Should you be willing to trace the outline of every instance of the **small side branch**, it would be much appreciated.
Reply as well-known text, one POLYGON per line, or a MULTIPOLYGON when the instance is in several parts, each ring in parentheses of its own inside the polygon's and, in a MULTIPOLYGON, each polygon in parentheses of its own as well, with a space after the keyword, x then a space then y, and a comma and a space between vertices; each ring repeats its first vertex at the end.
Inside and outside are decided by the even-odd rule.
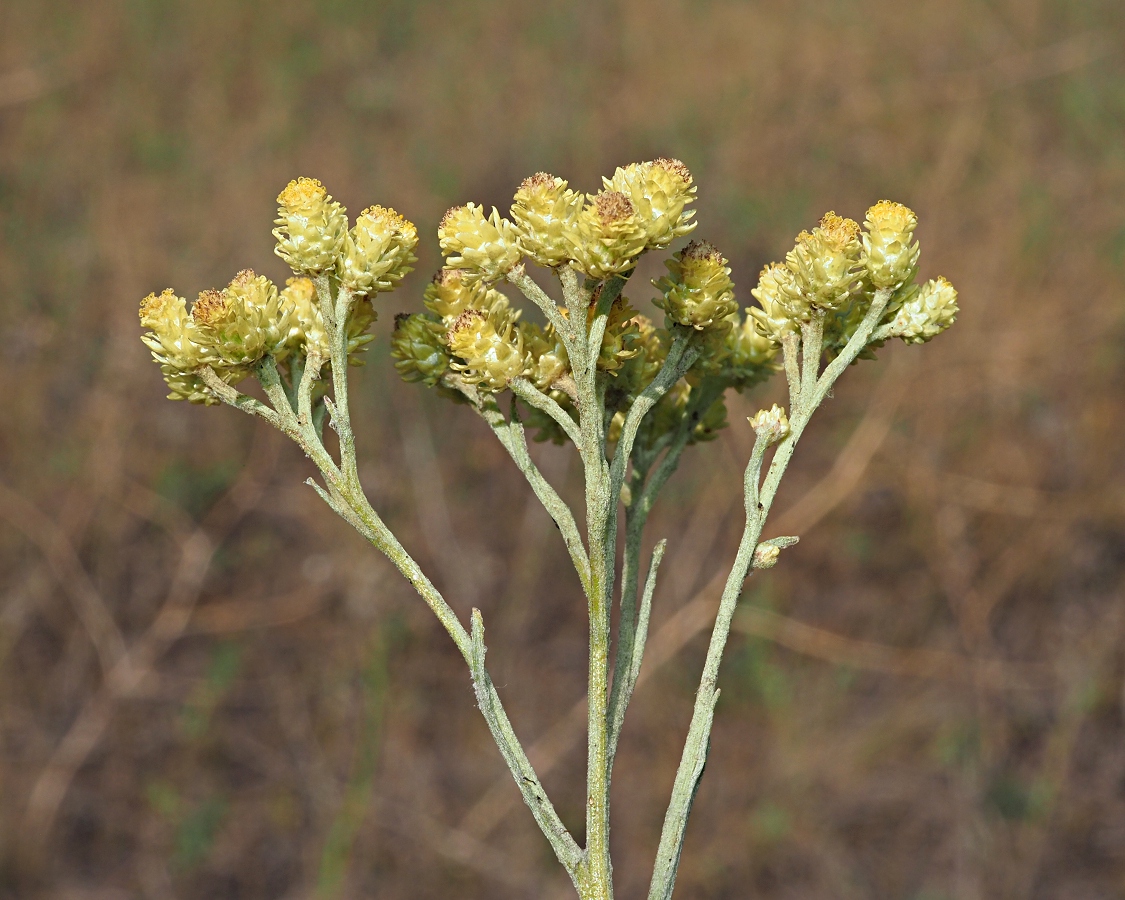
POLYGON ((540 391, 526 378, 520 377, 513 380, 509 386, 514 394, 529 405, 549 415, 564 431, 577 448, 582 446, 582 439, 579 426, 569 414, 550 396, 540 391))
POLYGON ((499 700, 497 693, 485 666, 484 626, 480 611, 474 608, 472 612, 470 666, 478 705, 524 799, 559 860, 578 888, 578 869, 583 859, 583 853, 565 827, 550 801, 515 734, 499 700))
POLYGON ((527 274, 523 264, 517 266, 508 273, 507 280, 521 291, 523 295, 540 309, 561 338, 569 354, 573 356, 573 347, 576 333, 572 324, 565 318, 553 299, 527 274))
POLYGON ((530 457, 522 424, 518 420, 514 403, 510 421, 506 419, 498 407, 494 398, 489 396, 479 405, 474 407, 490 427, 527 480, 533 491, 558 528, 585 590, 589 577, 589 563, 578 526, 570 508, 542 474, 530 457))
POLYGON ((652 602, 658 569, 665 553, 667 541, 662 539, 655 545, 637 616, 634 635, 627 665, 621 675, 621 683, 619 688, 616 671, 609 712, 609 738, 607 768, 611 771, 625 715, 639 676, 650 622, 652 602))

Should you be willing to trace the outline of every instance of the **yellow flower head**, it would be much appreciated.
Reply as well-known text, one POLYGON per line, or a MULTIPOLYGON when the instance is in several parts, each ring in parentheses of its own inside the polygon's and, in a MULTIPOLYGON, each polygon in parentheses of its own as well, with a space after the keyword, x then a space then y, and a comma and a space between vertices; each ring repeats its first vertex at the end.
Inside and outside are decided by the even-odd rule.
POLYGON ((461 373, 466 382, 490 391, 502 390, 515 378, 523 374, 531 362, 523 346, 523 340, 514 317, 506 310, 495 310, 491 312, 469 309, 462 313, 454 323, 448 334, 448 347, 455 357, 450 366, 461 373))
POLYGON ((469 309, 489 311, 497 307, 507 308, 508 300, 501 292, 487 286, 479 280, 467 280, 465 270, 449 268, 443 268, 436 273, 433 279, 424 291, 424 303, 429 310, 441 318, 448 329, 463 312, 469 309))
POLYGON ((780 441, 789 431, 789 422, 784 409, 775 404, 768 410, 761 410, 748 420, 759 438, 765 440, 768 445, 780 441))
POLYGON ((805 304, 823 310, 835 310, 845 305, 859 282, 863 267, 859 262, 860 246, 859 238, 860 226, 853 220, 841 217, 832 212, 827 212, 813 232, 802 232, 798 237, 794 248, 786 255, 786 264, 796 277, 805 304))
POLYGON ((438 231, 439 243, 448 267, 465 270, 465 279, 493 282, 502 278, 518 263, 522 256, 517 233, 511 222, 501 217, 495 207, 489 217, 484 216, 483 207, 470 203, 447 211, 440 223, 438 231))
POLYGON ((579 215, 574 257, 577 266, 589 276, 601 279, 630 270, 635 266, 637 257, 645 250, 648 238, 644 223, 638 219, 633 203, 624 192, 606 190, 588 197, 589 201, 579 215))
POLYGON ((139 316, 142 327, 152 329, 141 337, 158 365, 169 389, 168 399, 211 405, 221 402, 197 375, 203 367, 209 365, 228 383, 234 383, 249 374, 248 368, 225 367, 212 351, 201 343, 202 337, 194 320, 188 311, 185 300, 169 288, 159 295, 149 294, 140 304, 139 316))
POLYGON ((565 180, 540 171, 523 181, 516 192, 511 210, 512 219, 522 251, 538 264, 547 267, 557 267, 571 261, 576 235, 577 219, 584 202, 583 195, 568 188, 565 180))
POLYGON ((867 230, 862 239, 862 260, 872 284, 877 288, 896 288, 913 280, 916 275, 920 249, 917 241, 912 241, 917 222, 917 215, 905 206, 891 201, 883 200, 868 209, 865 224, 867 230))
POLYGON ((337 262, 337 276, 341 284, 360 295, 393 290, 406 274, 412 271, 412 263, 417 261, 413 251, 418 239, 415 226, 394 210, 380 206, 372 206, 362 212, 345 240, 344 250, 337 262))
POLYGON ((299 178, 288 185, 277 198, 279 209, 273 233, 277 241, 275 252, 299 274, 315 275, 334 269, 345 242, 348 227, 346 213, 343 207, 329 195, 323 185, 317 179, 299 178))
POLYGON ((687 247, 665 263, 670 274, 653 283, 663 291, 663 297, 653 302, 665 311, 671 321, 699 330, 709 329, 726 330, 731 326, 726 318, 737 311, 738 305, 734 298, 733 286, 727 261, 713 244, 703 241, 692 241, 687 247))
POLYGON ((898 337, 908 343, 922 343, 927 342, 953 324, 959 311, 957 303, 957 292, 950 282, 942 276, 927 282, 899 307, 890 323, 890 336, 898 337))
POLYGON ((798 323, 809 317, 810 308, 795 274, 790 267, 783 263, 770 263, 761 270, 758 284, 750 293, 759 301, 760 307, 747 310, 754 319, 758 330, 766 337, 779 344, 784 333, 799 331, 798 323))
POLYGON ((564 346, 551 325, 542 328, 534 323, 519 322, 518 329, 530 361, 530 365, 526 374, 539 390, 546 391, 569 371, 569 360, 564 346))
POLYGON ((684 164, 676 159, 659 158, 649 162, 635 163, 617 169, 611 178, 603 178, 604 189, 621 193, 628 197, 634 208, 636 217, 646 231, 646 248, 651 249, 663 249, 676 237, 690 233, 697 224, 691 221, 694 211, 685 212, 683 207, 695 199, 696 189, 690 172, 684 164))

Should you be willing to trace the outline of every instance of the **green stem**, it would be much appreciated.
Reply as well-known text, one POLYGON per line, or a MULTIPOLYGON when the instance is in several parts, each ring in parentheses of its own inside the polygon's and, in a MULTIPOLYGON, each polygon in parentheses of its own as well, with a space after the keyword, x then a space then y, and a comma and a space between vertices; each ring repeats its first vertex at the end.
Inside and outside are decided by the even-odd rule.
MULTIPOLYGON (((643 531, 656 498, 677 467, 683 451, 700 419, 711 405, 723 392, 725 384, 718 379, 708 378, 693 392, 688 406, 678 427, 672 433, 668 450, 649 478, 647 470, 651 455, 644 461, 635 460, 630 504, 626 510, 626 532, 620 596, 621 614, 612 688, 608 710, 609 746, 607 765, 612 780, 612 770, 624 717, 639 675, 645 644, 641 621, 644 609, 638 609, 639 560, 643 531)), ((646 601, 640 597, 642 608, 646 601)))
POLYGON ((582 436, 579 425, 573 419, 556 401, 547 394, 539 390, 529 381, 523 377, 519 377, 508 383, 512 393, 531 406, 547 414, 557 423, 576 446, 581 446, 582 436))
POLYGON ((558 528, 583 586, 586 591, 589 575, 589 562, 576 521, 570 508, 547 481, 531 459, 528 451, 524 429, 517 416, 517 411, 514 402, 510 420, 506 419, 500 410, 493 396, 488 395, 480 404, 474 407, 490 427, 527 480, 533 491, 558 528))

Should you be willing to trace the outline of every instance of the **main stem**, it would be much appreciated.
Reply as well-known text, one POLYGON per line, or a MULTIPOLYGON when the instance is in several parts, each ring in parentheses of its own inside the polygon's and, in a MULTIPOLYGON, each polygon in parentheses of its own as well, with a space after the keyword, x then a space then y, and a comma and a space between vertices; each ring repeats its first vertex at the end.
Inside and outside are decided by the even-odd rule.
MULTIPOLYGON (((612 871, 609 850, 609 819, 608 736, 606 722, 609 690, 610 604, 610 567, 614 565, 615 547, 610 545, 608 524, 615 500, 610 495, 610 474, 606 458, 601 406, 597 386, 597 349, 582 339, 573 342, 571 362, 578 395, 581 443, 579 448, 584 466, 589 557, 589 575, 587 590, 589 624, 588 719, 586 832, 585 860, 579 871, 579 892, 583 900, 612 900, 612 871)), ((571 319, 577 327, 590 301, 588 288, 574 280, 564 281, 565 298, 571 319)))

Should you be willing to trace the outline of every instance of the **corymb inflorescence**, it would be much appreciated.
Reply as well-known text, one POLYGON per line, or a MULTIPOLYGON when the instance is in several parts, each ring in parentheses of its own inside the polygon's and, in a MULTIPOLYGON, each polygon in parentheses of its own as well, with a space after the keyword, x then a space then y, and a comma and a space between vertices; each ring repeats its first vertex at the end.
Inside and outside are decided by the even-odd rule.
POLYGON ((422 291, 420 310, 395 316, 390 351, 399 375, 469 408, 492 430, 557 526, 588 604, 590 633, 585 847, 580 847, 557 814, 513 730, 485 666, 484 623, 478 609, 466 625, 379 516, 361 485, 348 397, 348 371, 371 340, 379 294, 398 288, 416 260, 417 230, 404 216, 384 206, 368 206, 351 225, 345 210, 315 178, 295 179, 277 197, 276 253, 294 272, 282 287, 246 268, 224 288, 203 291, 191 306, 171 289, 144 298, 139 311, 144 337, 174 399, 233 406, 268 421, 295 441, 320 471, 321 481, 308 480, 325 502, 393 562, 438 618, 470 668, 478 705, 535 820, 583 900, 612 900, 612 869, 609 856, 609 784, 622 722, 640 671, 664 541, 656 544, 643 578, 644 527, 658 495, 690 445, 712 440, 729 424, 725 398, 783 373, 789 399, 747 418, 754 439, 744 478, 745 528, 724 587, 661 837, 649 897, 670 899, 686 826, 710 743, 720 661, 746 577, 774 566, 798 536, 761 537, 777 488, 808 422, 845 370, 895 337, 911 345, 928 341, 952 325, 958 312, 957 293, 944 277, 919 283, 918 217, 902 204, 880 200, 860 222, 829 211, 759 276, 750 306, 740 299, 726 254, 694 234, 695 179, 682 161, 662 158, 618 168, 595 193, 583 193, 558 176, 540 171, 518 184, 508 217, 472 202, 447 210, 436 231, 444 263, 422 291), (527 428, 534 438, 576 447, 585 478, 584 528, 528 452, 527 428), (649 285, 629 285, 642 256, 662 254, 667 272, 649 285), (241 392, 238 384, 251 375, 258 381, 268 403, 241 392), (338 446, 324 443, 324 423, 336 430, 338 446))

